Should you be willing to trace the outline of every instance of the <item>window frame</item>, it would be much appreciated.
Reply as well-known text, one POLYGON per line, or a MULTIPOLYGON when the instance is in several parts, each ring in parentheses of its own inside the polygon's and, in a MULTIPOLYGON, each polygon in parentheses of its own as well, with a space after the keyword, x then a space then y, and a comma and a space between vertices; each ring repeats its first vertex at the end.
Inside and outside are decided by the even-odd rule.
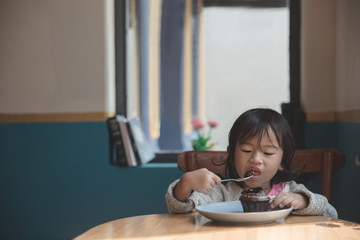
POLYGON ((126 0, 115 0, 114 5, 114 11, 115 11, 114 15, 115 37, 115 89, 115 102, 116 100, 115 106, 116 114, 122 115, 126 116, 127 110, 127 95, 126 88, 127 90, 126 75, 127 64, 126 61, 126 19, 127 15, 126 0))
MULTIPOLYGON (((301 0, 293 0, 288 1, 290 14, 290 27, 289 46, 290 55, 289 59, 290 71, 290 102, 282 105, 282 113, 289 123, 293 131, 298 148, 304 148, 304 122, 305 124, 304 114, 301 108, 300 99, 300 82, 301 78, 300 53, 300 45, 301 33, 300 29, 301 19, 301 0)), ((122 115, 126 116, 127 112, 126 71, 127 67, 126 58, 126 19, 128 14, 126 4, 127 1, 121 0, 115 0, 115 15, 114 19, 115 23, 115 52, 116 72, 115 76, 116 96, 116 114, 122 115)), ((151 163, 173 163, 177 161, 177 157, 181 151, 163 151, 157 153, 155 158, 151 163)), ((217 0, 204 0, 204 7, 211 6, 236 6, 243 5, 245 1, 250 4, 255 1, 217 0)), ((270 1, 259 0, 257 5, 268 6, 270 1)), ((272 4, 282 4, 285 0, 272 0, 272 4)))

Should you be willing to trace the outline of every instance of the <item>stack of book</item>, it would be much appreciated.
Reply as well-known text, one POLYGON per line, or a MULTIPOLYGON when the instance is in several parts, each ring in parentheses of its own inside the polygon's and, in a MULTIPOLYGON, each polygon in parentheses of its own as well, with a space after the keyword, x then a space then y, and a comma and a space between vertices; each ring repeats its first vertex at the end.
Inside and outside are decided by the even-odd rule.
POLYGON ((128 120, 123 116, 117 115, 107 119, 108 129, 109 129, 110 147, 110 164, 123 167, 124 166, 135 166, 147 163, 155 158, 155 153, 149 144, 142 128, 141 122, 139 117, 135 117, 128 120))

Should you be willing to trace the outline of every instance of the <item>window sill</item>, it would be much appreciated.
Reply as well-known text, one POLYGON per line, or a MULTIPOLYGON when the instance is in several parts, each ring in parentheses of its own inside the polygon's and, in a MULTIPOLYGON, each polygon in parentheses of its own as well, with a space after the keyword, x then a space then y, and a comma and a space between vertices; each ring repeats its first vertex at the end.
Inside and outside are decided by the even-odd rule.
POLYGON ((137 166, 141 168, 147 168, 145 169, 150 168, 178 168, 177 163, 155 163, 151 162, 143 165, 137 166))
POLYGON ((161 151, 156 153, 155 159, 150 162, 151 164, 154 163, 173 163, 177 164, 177 160, 178 156, 181 152, 182 151, 161 151))

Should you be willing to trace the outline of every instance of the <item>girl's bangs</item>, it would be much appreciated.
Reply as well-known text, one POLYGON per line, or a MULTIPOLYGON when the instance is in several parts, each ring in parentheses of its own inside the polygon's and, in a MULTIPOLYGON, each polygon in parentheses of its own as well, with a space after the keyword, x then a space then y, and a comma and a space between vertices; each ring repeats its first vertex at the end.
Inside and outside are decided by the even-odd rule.
POLYGON ((260 127, 258 123, 258 126, 254 126, 250 128, 249 127, 250 131, 246 132, 241 132, 239 135, 238 140, 239 144, 244 144, 246 143, 253 138, 257 136, 259 136, 258 142, 259 146, 262 139, 265 135, 269 137, 269 134, 270 128, 273 132, 274 133, 279 145, 281 146, 281 144, 278 131, 277 132, 271 124, 260 124, 260 127))

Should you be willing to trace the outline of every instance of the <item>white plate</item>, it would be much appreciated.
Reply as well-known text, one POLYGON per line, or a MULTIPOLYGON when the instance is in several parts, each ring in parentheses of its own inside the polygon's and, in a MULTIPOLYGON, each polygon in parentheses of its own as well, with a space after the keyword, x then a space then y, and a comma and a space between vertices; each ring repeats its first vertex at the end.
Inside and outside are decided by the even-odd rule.
POLYGON ((266 223, 275 221, 278 219, 284 218, 292 211, 292 207, 284 209, 271 211, 261 212, 250 212, 244 213, 242 205, 240 201, 231 201, 229 202, 221 202, 204 205, 197 206, 196 208, 199 213, 206 217, 216 221, 228 222, 243 223, 266 223))

